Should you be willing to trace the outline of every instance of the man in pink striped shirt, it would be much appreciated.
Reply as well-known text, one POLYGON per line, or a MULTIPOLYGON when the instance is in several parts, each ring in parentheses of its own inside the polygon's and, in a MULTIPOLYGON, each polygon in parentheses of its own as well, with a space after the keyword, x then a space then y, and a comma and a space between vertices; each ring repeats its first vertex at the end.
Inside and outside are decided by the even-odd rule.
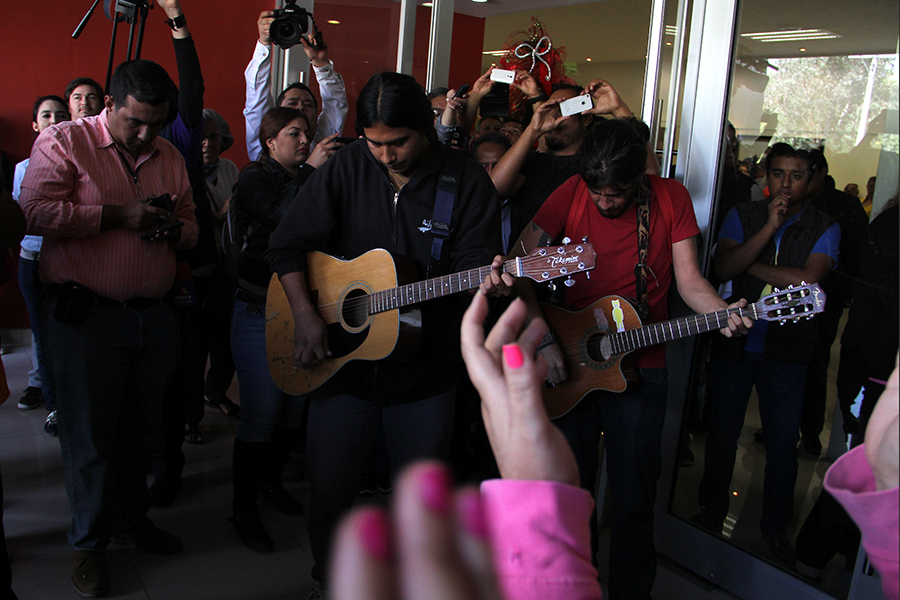
POLYGON ((137 60, 120 64, 113 77, 101 114, 48 128, 36 140, 19 198, 31 233, 44 236, 40 274, 49 291, 42 312, 43 335, 58 393, 58 423, 66 484, 73 519, 68 538, 75 550, 72 582, 81 596, 105 596, 112 588, 104 559, 105 549, 114 537, 149 552, 174 553, 183 548, 180 539, 155 527, 146 516, 150 505, 145 475, 148 444, 160 423, 164 389, 178 356, 178 332, 174 313, 162 300, 173 285, 176 265, 174 250, 195 245, 198 229, 188 177, 182 157, 173 145, 156 137, 167 121, 176 88, 163 68, 149 61, 137 60), (150 200, 168 192, 172 204, 150 200))

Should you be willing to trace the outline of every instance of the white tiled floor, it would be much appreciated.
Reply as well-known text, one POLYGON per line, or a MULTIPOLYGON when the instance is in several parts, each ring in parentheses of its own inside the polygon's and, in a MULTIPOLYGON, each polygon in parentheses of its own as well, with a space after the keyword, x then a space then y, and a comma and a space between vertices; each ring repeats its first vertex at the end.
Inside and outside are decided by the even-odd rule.
MULTIPOLYGON (((176 556, 153 556, 112 544, 106 556, 114 585, 109 597, 131 600, 292 600, 305 599, 311 585, 309 573, 312 563, 306 531, 306 518, 280 515, 262 503, 263 522, 275 542, 276 551, 265 555, 243 548, 227 519, 231 512, 231 451, 236 422, 209 408, 201 425, 206 443, 183 446, 187 457, 183 486, 173 506, 165 509, 152 509, 149 516, 158 526, 183 538, 185 550, 176 556)), ((57 439, 46 436, 41 428, 47 413, 41 408, 28 411, 17 410, 16 401, 27 384, 27 372, 30 365, 30 346, 11 347, 3 359, 13 396, 0 407, 0 461, 4 490, 4 521, 7 544, 12 556, 13 588, 21 600, 49 600, 78 598, 70 581, 72 552, 65 537, 70 518, 57 439)), ((708 591, 673 568, 661 564, 653 594, 654 600, 711 600, 735 598, 721 590, 708 591)), ((286 482, 286 488, 305 503, 307 491, 301 484, 286 482)))

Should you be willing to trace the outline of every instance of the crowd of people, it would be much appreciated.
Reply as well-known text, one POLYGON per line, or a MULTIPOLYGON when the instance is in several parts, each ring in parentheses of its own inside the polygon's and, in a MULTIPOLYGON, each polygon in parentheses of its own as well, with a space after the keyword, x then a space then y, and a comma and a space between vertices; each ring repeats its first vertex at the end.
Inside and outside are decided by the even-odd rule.
MULTIPOLYGON (((245 73, 246 162, 221 156, 235 143, 230 126, 216 109, 205 107, 201 64, 179 0, 157 0, 171 27, 179 85, 155 62, 134 59, 117 66, 107 90, 90 78, 74 78, 63 94, 37 97, 33 111, 34 147, 15 172, 12 203, 3 198, 4 249, 20 244, 18 274, 33 333, 34 364, 19 409, 47 406, 46 433, 59 438, 71 512, 72 582, 80 596, 102 597, 114 589, 104 553, 113 538, 158 555, 178 553, 183 542, 152 524, 147 511, 176 502, 185 460, 181 445, 204 443, 201 421, 206 404, 239 421, 233 447, 233 525, 242 544, 263 553, 275 548, 259 517, 260 498, 289 516, 307 513, 315 584, 309 598, 599 598, 597 524, 592 518, 602 438, 611 496, 608 595, 614 600, 647 600, 655 579, 654 514, 668 386, 665 344, 653 345, 633 355, 637 382, 624 393, 596 390, 551 423, 540 391, 570 378, 565 345, 544 323, 547 301, 592 314, 602 329, 624 328, 620 313, 597 308, 600 298, 619 295, 652 323, 668 320, 670 291, 698 314, 727 310, 709 360, 711 422, 695 524, 718 535, 728 511, 729 483, 751 387, 757 390, 767 462, 760 533, 775 559, 793 568, 796 557, 786 531, 793 518, 798 443, 818 455, 824 414, 824 376, 841 313, 850 300, 896 306, 896 217, 868 222, 875 181, 862 201, 836 189, 823 154, 776 143, 766 152, 761 179, 739 169, 733 126, 725 164, 728 175, 717 216, 714 285, 702 274, 698 258, 700 231, 687 188, 661 175, 647 129, 607 81, 559 81, 547 92, 530 72, 518 69, 510 86, 524 98, 519 110, 496 109, 493 67, 465 88, 425 90, 409 74, 374 74, 356 98, 355 136, 342 139, 349 105, 344 81, 313 32, 300 40, 317 79, 320 98, 300 82, 271 97, 273 11, 259 15, 257 44, 245 73), (316 296, 312 251, 351 261, 376 249, 387 249, 414 281, 435 280, 477 293, 444 294, 416 305, 417 345, 408 358, 349 362, 309 394, 291 394, 276 385, 267 353, 267 294, 274 275, 283 287, 293 322, 293 371, 310 371, 347 354, 316 296), (592 241, 600 268, 572 276, 573 285, 552 293, 501 270, 502 263, 572 239, 592 241), (466 414, 466 368, 499 478, 455 492, 446 460, 466 414), (821 282, 834 302, 824 318, 768 328, 741 311, 776 287, 821 282), (374 507, 351 511, 374 457, 389 466, 395 489, 392 515, 374 507), (303 451, 310 495, 307 507, 284 489, 282 474, 292 449, 303 451), (868 298, 853 285, 868 278, 894 291, 868 298), (564 117, 560 104, 585 95, 586 109, 564 117), (490 265, 467 289, 459 279, 490 265), (226 395, 236 374, 241 397, 226 395)), ((865 433, 865 446, 836 463, 825 485, 857 522, 890 597, 897 598, 897 369, 883 360, 849 360, 840 404, 847 433, 865 433), (862 376, 887 382, 880 400, 868 392, 860 419, 851 410, 862 376)), ((11 594, 7 558, 0 585, 11 594)), ((882 353, 897 354, 896 336, 882 353)))

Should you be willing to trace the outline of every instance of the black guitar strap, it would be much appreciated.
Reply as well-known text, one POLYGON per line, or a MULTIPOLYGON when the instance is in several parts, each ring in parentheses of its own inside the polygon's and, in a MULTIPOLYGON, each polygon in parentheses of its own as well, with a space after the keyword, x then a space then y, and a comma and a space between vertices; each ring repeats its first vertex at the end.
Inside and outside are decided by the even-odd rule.
POLYGON ((463 162, 463 155, 459 150, 449 149, 446 153, 446 157, 438 180, 433 217, 428 231, 433 237, 431 257, 425 278, 432 278, 439 272, 444 241, 449 237, 453 211, 458 191, 463 162))

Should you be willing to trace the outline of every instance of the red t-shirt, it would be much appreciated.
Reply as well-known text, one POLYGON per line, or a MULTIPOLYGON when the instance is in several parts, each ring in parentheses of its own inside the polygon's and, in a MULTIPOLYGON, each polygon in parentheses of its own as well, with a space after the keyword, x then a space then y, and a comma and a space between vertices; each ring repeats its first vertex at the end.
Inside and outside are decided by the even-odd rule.
MULTIPOLYGON (((576 284, 566 290, 565 302, 573 310, 582 310, 604 296, 617 295, 636 298, 634 267, 638 261, 637 227, 637 212, 634 204, 616 218, 608 218, 601 215, 589 197, 587 185, 580 176, 573 176, 553 192, 532 221, 555 240, 565 236, 579 242, 586 235, 597 253, 596 267, 590 273, 590 280, 585 273, 574 274, 576 284), (578 198, 584 198, 587 203, 582 217, 571 232, 566 230, 570 209, 578 198)), ((647 282, 651 322, 660 322, 668 319, 667 295, 672 281, 672 244, 687 239, 700 233, 689 194, 683 185, 674 180, 650 176, 651 188, 647 282), (671 210, 661 210, 660 203, 665 201, 665 195, 658 196, 655 189, 662 185, 668 193, 671 210)), ((665 345, 660 343, 635 353, 635 366, 642 368, 665 367, 665 345)))

